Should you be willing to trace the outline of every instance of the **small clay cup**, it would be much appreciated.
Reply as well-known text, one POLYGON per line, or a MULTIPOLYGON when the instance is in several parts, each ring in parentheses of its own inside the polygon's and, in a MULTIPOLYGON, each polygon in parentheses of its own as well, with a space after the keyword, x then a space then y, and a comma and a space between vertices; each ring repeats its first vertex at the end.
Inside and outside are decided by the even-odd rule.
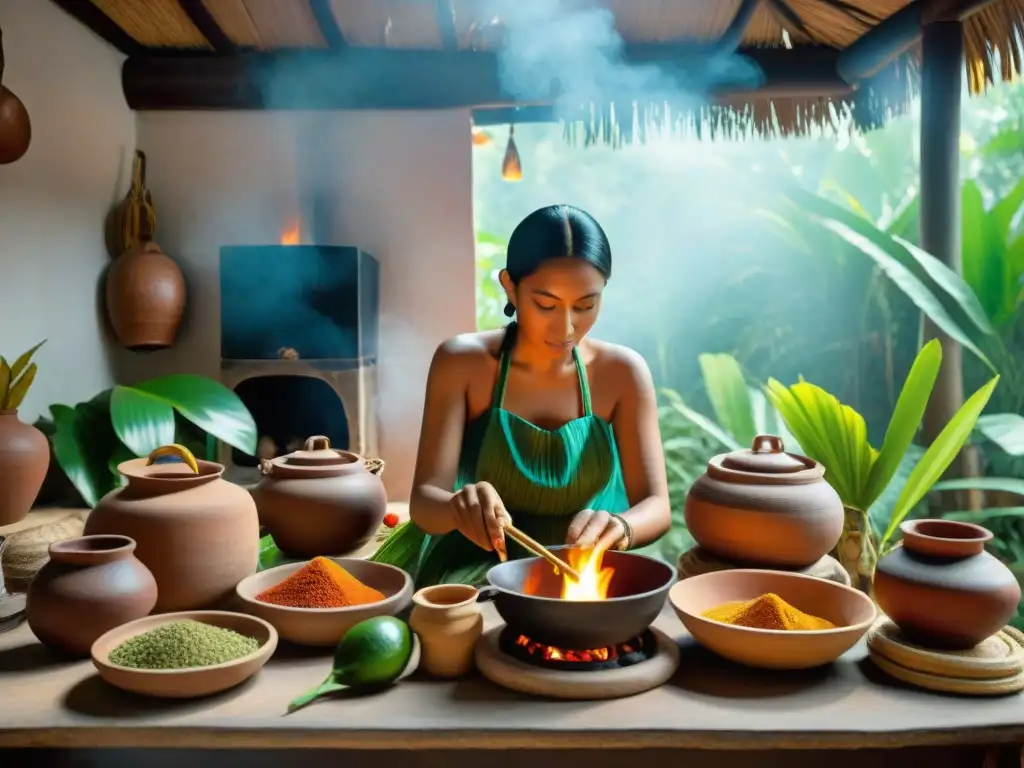
POLYGON ((874 597, 879 606, 908 640, 923 646, 946 650, 965 650, 973 647, 1002 629, 1014 614, 1021 597, 1021 589, 1013 573, 999 560, 984 550, 985 544, 993 538, 992 532, 980 526, 964 522, 928 519, 905 522, 901 525, 903 542, 879 560, 874 578, 874 597))
POLYGON ((49 546, 49 559, 30 584, 27 595, 26 618, 30 628, 42 644, 58 652, 77 657, 88 657, 93 642, 109 630, 148 615, 157 602, 157 585, 153 574, 134 556, 136 542, 125 535, 92 535, 55 542, 49 546))
POLYGON ((483 629, 483 619, 477 598, 480 592, 472 586, 453 584, 442 584, 421 589, 413 595, 413 607, 409 622, 411 628, 419 637, 422 649, 421 666, 430 675, 441 678, 455 678, 466 674, 472 670, 474 663, 474 649, 483 629))

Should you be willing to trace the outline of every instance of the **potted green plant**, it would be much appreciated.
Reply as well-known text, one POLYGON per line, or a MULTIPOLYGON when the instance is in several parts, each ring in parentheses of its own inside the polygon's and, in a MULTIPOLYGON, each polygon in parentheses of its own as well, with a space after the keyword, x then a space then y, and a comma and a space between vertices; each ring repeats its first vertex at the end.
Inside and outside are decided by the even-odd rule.
POLYGON ((21 422, 18 418, 18 411, 36 376, 38 366, 30 360, 45 340, 18 357, 12 365, 0 356, 0 526, 10 525, 23 519, 30 510, 42 486, 49 464, 49 447, 45 436, 34 426, 21 422))
POLYGON ((921 501, 950 465, 968 439, 999 380, 999 376, 993 377, 967 400, 923 454, 910 473, 893 507, 881 537, 876 537, 867 512, 889 485, 912 446, 934 386, 942 360, 941 342, 933 339, 920 350, 902 387, 880 449, 875 449, 868 441, 865 421, 861 415, 821 388, 803 380, 789 388, 772 378, 767 385, 768 397, 806 454, 826 467, 825 478, 839 494, 847 511, 847 520, 837 550, 838 558, 858 587, 869 590, 876 563, 904 519, 921 501))

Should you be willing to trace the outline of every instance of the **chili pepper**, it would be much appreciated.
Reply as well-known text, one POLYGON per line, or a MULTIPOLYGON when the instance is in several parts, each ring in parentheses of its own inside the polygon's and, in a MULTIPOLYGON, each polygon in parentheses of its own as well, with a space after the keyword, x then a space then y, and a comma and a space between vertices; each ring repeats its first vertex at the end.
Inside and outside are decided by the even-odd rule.
POLYGON ((384 525, 389 528, 393 528, 397 526, 399 522, 399 518, 397 514, 393 512, 389 512, 384 516, 383 521, 384 525))

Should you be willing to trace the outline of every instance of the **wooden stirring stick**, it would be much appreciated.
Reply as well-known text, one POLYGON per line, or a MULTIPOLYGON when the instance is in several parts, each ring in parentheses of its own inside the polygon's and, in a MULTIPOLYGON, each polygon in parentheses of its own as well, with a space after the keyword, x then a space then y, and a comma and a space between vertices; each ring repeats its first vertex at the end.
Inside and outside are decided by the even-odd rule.
POLYGON ((547 561, 555 568, 568 576, 575 581, 580 581, 579 573, 545 547, 526 534, 509 524, 503 526, 504 533, 535 555, 547 561))

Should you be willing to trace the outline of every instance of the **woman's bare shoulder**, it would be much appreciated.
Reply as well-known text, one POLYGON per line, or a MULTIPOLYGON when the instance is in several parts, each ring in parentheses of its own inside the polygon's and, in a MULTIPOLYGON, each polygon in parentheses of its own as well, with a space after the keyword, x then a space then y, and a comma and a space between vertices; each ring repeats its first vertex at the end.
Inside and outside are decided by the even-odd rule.
POLYGON ((431 373, 476 373, 497 359, 504 334, 501 330, 460 334, 441 343, 435 352, 431 373))
POLYGON ((586 342, 591 360, 588 365, 596 375, 618 384, 617 389, 634 391, 653 388, 652 376, 648 365, 644 357, 636 351, 623 345, 588 338, 586 342))

